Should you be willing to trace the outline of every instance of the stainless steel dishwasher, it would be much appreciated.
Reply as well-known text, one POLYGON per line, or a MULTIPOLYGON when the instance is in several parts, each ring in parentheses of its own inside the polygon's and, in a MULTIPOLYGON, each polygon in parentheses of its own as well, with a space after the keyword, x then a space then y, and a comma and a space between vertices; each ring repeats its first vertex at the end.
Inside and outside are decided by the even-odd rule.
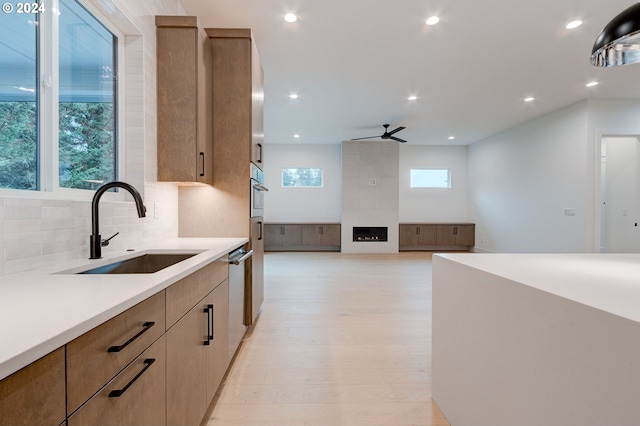
POLYGON ((245 281, 249 274, 248 267, 245 261, 251 258, 253 254, 253 250, 245 251, 243 247, 229 253, 229 322, 228 326, 229 338, 229 355, 230 359, 233 357, 245 333, 247 328, 244 323, 245 301, 245 281))

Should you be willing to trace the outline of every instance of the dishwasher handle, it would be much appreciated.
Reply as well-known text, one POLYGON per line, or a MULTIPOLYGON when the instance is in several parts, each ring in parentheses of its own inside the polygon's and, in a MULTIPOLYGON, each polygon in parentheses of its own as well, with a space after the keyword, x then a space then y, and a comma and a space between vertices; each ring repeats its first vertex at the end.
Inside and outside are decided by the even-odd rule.
POLYGON ((242 255, 241 257, 237 258, 229 259, 228 264, 238 265, 243 262, 249 258, 253 255, 253 250, 250 250, 242 255))

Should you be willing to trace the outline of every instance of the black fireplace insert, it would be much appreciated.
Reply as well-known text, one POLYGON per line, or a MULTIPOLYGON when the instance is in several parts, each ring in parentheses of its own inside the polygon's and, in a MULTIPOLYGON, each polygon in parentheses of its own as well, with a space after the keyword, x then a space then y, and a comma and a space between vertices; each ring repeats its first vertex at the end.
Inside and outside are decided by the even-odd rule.
POLYGON ((353 227, 353 242, 384 242, 388 241, 388 227, 353 227))

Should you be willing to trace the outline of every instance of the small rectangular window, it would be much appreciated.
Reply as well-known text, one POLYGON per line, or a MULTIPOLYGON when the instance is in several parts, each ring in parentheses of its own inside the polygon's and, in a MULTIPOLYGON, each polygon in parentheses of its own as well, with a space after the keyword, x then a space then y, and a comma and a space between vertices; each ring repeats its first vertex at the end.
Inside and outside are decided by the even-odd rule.
POLYGON ((451 188, 451 174, 449 169, 410 169, 410 188, 451 188))
POLYGON ((323 187, 323 170, 320 168, 282 168, 282 187, 323 187))

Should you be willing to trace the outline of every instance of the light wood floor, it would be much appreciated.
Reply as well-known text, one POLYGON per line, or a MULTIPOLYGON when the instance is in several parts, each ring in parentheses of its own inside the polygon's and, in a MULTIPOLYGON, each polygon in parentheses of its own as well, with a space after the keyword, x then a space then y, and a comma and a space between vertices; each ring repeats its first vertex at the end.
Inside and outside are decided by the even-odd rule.
POLYGON ((422 252, 372 255, 329 253, 267 253, 265 257, 265 300, 260 317, 254 329, 247 336, 230 371, 208 425, 213 426, 428 426, 450 425, 431 398, 431 254, 422 252))

